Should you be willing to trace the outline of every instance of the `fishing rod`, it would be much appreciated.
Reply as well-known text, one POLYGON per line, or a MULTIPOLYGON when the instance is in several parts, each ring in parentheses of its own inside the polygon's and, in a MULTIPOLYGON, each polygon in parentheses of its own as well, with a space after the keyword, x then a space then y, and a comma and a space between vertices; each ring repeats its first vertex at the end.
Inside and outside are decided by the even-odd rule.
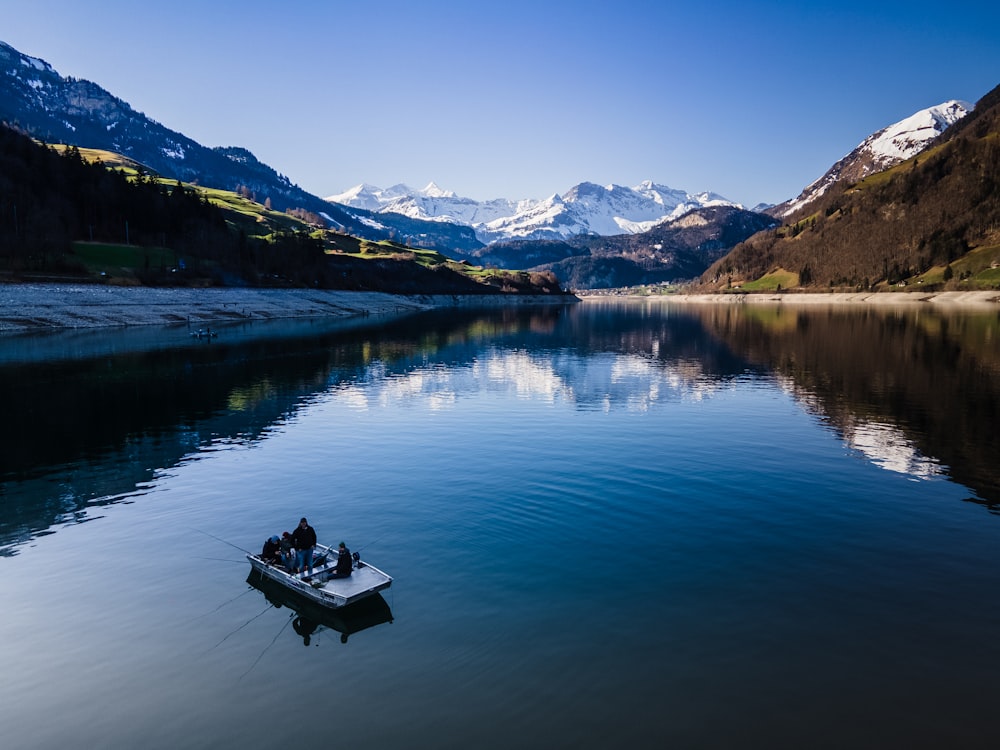
MULTIPOLYGON (((352 566, 357 565, 360 561, 360 552, 370 546, 376 544, 387 535, 384 534, 375 540, 353 550, 351 555, 352 561, 352 566)), ((338 550, 331 545, 318 545, 325 547, 327 551, 320 556, 322 558, 328 555, 334 559, 330 562, 336 562, 338 554, 338 550)))
POLYGON ((363 550, 367 548, 376 544, 384 538, 385 538, 386 534, 383 534, 375 540, 361 547, 356 548, 354 551, 359 553, 363 550))
POLYGON ((232 547, 245 553, 249 555, 254 555, 254 553, 230 542, 207 532, 197 529, 192 529, 197 532, 201 533, 227 545, 232 547))

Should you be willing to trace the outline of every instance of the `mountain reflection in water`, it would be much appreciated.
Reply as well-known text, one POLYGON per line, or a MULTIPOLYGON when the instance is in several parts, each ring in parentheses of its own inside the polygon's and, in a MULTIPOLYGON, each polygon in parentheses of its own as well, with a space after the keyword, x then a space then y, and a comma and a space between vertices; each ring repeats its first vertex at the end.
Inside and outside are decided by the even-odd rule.
POLYGON ((1000 477, 995 460, 1000 453, 1000 354, 1000 311, 954 312, 921 307, 847 309, 834 307, 818 310, 783 307, 753 307, 737 310, 714 306, 699 313, 706 330, 748 361, 778 375, 796 397, 835 428, 849 444, 884 468, 922 477, 942 472, 977 492, 979 501, 996 513, 1000 507, 1000 477))
MULTIPOLYGON (((840 434, 847 445, 883 468, 922 477, 944 474, 975 492, 973 500, 996 512, 1000 509, 1000 431, 1000 335, 997 312, 944 312, 927 307, 798 309, 786 306, 709 305, 603 300, 562 308, 432 312, 361 330, 325 330, 314 323, 284 324, 278 337, 220 338, 210 345, 140 348, 114 354, 115 331, 89 334, 92 349, 78 347, 79 335, 66 334, 74 346, 71 358, 19 360, 1 353, 16 340, 0 338, 0 390, 4 395, 5 428, 0 456, 0 496, 8 498, 0 522, 0 548, 9 554, 15 546, 59 524, 87 519, 87 507, 142 492, 159 473, 224 443, 253 443, 293 418, 297 410, 330 390, 357 390, 359 399, 373 398, 372 382, 381 382, 378 398, 402 401, 419 393, 447 404, 468 389, 506 388, 573 403, 578 409, 649 409, 666 399, 707 397, 733 380, 749 376, 772 378, 840 434)), ((58 351, 58 335, 49 335, 46 348, 58 351)))

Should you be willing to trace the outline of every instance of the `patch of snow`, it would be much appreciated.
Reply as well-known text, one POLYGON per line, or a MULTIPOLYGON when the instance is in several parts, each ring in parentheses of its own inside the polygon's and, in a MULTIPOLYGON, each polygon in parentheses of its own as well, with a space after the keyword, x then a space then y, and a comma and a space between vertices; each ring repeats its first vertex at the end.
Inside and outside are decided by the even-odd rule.
POLYGON ((952 100, 920 111, 869 136, 852 151, 841 159, 822 176, 804 189, 797 198, 787 203, 781 212, 781 217, 787 217, 803 206, 816 200, 842 179, 859 180, 866 176, 892 167, 918 154, 926 148, 931 141, 973 109, 973 105, 957 100, 952 100))
POLYGON ((21 63, 27 67, 32 67, 40 71, 51 71, 51 66, 38 58, 22 55, 21 59, 21 63))
POLYGON ((345 228, 343 224, 338 221, 334 219, 328 214, 324 212, 320 212, 320 216, 325 219, 328 223, 337 228, 341 230, 345 228))
POLYGON ((364 224, 373 228, 381 230, 385 230, 389 229, 384 225, 367 217, 358 217, 359 221, 364 224))
POLYGON ((876 133, 859 146, 874 155, 879 163, 890 162, 894 164, 907 159, 923 150, 930 141, 973 109, 973 105, 957 100, 953 100, 922 110, 876 133))

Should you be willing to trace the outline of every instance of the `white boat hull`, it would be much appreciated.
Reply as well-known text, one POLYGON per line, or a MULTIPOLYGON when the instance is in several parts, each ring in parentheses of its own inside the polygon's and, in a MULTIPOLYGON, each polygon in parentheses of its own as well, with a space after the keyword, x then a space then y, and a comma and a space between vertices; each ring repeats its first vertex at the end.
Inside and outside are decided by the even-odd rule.
POLYGON ((389 588, 393 579, 382 571, 361 560, 355 561, 350 577, 332 578, 336 566, 337 550, 323 545, 316 545, 314 557, 326 557, 327 562, 322 565, 314 566, 313 575, 309 581, 304 581, 286 571, 282 566, 265 563, 258 555, 247 554, 254 572, 319 605, 330 608, 339 608, 389 588))

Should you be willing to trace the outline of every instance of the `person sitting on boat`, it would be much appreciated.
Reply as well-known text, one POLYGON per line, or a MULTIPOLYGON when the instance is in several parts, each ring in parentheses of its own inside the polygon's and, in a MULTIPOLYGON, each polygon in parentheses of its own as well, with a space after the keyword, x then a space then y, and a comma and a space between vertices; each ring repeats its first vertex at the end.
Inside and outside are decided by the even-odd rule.
POLYGON ((285 530, 279 543, 281 559, 282 563, 289 572, 296 572, 296 553, 291 540, 291 534, 285 530))
POLYGON ((309 578, 313 573, 313 548, 317 542, 317 536, 315 530, 308 523, 304 516, 300 521, 299 525, 292 534, 291 541, 297 552, 296 567, 305 579, 307 569, 309 578))
POLYGON ((264 543, 261 555, 261 559, 268 564, 277 564, 282 561, 280 551, 279 538, 275 535, 268 538, 264 543))
POLYGON ((350 576, 352 569, 352 559, 350 551, 342 540, 338 547, 338 556, 335 571, 330 578, 341 578, 350 576))

